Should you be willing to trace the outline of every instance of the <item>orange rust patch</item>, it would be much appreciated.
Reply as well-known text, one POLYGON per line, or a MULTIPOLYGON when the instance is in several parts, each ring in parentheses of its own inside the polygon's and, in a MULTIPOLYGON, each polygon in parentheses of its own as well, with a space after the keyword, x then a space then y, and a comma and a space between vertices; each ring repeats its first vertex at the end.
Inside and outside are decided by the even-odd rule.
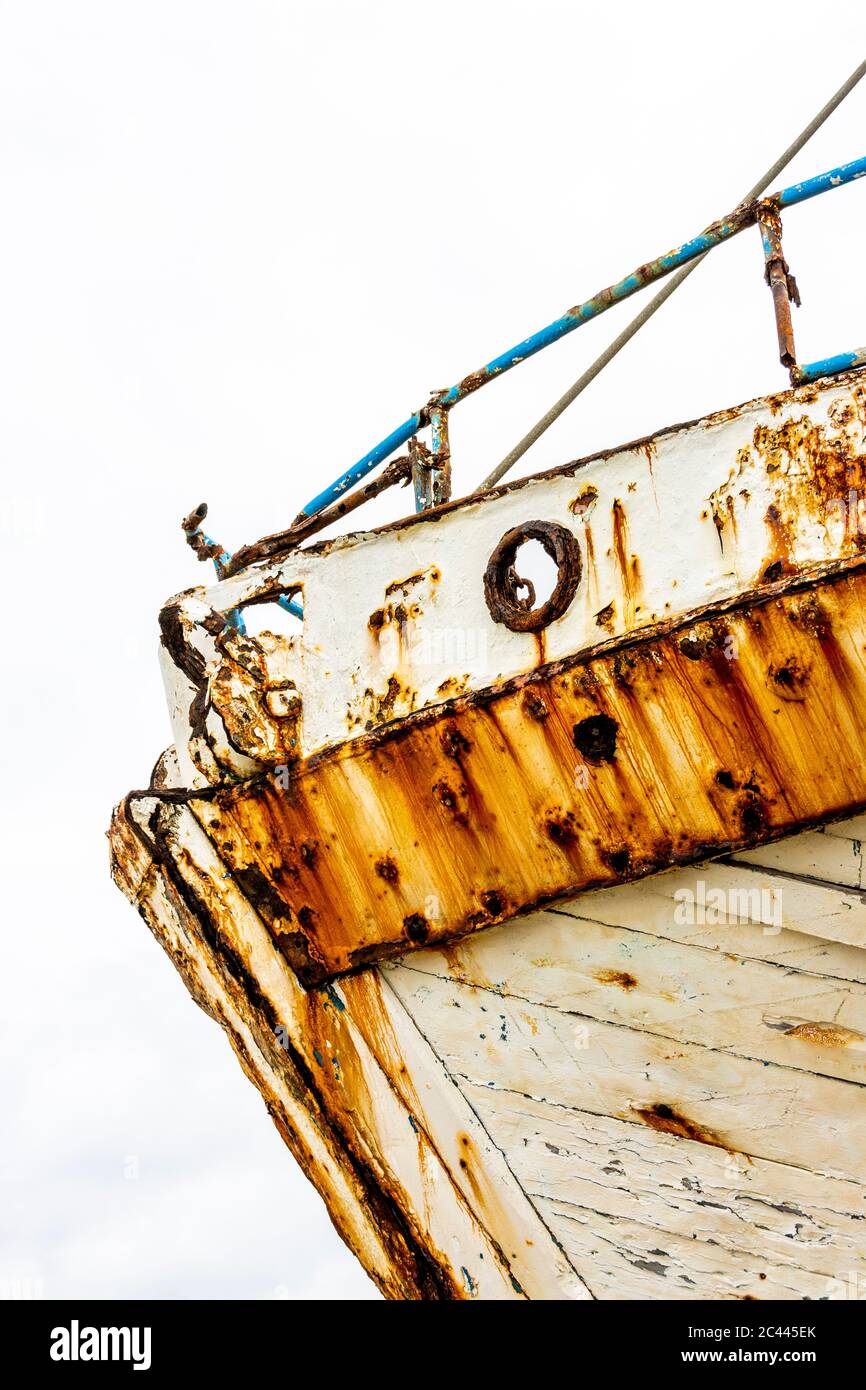
POLYGON ((818 598, 813 594, 808 594, 799 601, 791 605, 787 611, 788 618, 813 636, 821 640, 830 636, 831 624, 828 612, 823 608, 818 598))
MULTIPOLYGON (((408 589, 421 583, 425 577, 425 571, 420 571, 404 579, 392 582, 388 584, 385 590, 386 597, 390 597, 397 593, 405 594, 408 589)), ((438 572, 436 572, 436 578, 438 579, 438 572)))
POLYGON ((730 634, 727 625, 722 621, 717 620, 694 624, 679 640, 680 651, 692 660, 700 660, 715 653, 724 653, 730 634))
POLYGON ((599 491, 592 485, 587 484, 582 490, 569 504, 569 509, 574 516, 588 516, 597 501, 599 491))
POLYGON ((838 1025, 830 1023, 804 1022, 785 1030, 784 1036, 822 1046, 842 1049, 866 1043, 866 1037, 860 1032, 838 1025))
POLYGON ((587 607, 591 612, 599 600, 599 583, 597 570, 593 532, 588 519, 584 518, 584 542, 585 548, 583 581, 585 600, 587 607))
POLYGON ((630 990, 636 987, 638 983, 637 979, 628 972, 612 969, 607 969, 595 972, 595 978, 601 983, 614 985, 626 990, 630 990))
POLYGON ((399 871, 398 866, 392 855, 384 855, 375 861, 374 868, 379 877, 390 883, 395 883, 399 877, 399 871))
POLYGON ((530 718, 541 721, 549 717, 549 709, 542 696, 534 689, 530 688, 523 696, 523 707, 530 718))
POLYGON ((728 1147, 713 1131, 687 1118, 665 1103, 657 1103, 652 1106, 644 1108, 638 1108, 634 1111, 644 1123, 655 1130, 709 1145, 724 1148, 728 1147))
POLYGON ((757 423, 751 444, 740 450, 734 475, 712 495, 711 502, 715 522, 721 536, 728 525, 735 533, 737 497, 748 499, 749 489, 743 485, 752 477, 765 473, 773 475, 775 499, 766 512, 767 548, 759 573, 772 583, 788 572, 796 538, 810 524, 841 537, 847 552, 854 554, 866 544, 857 507, 866 489, 866 454, 857 450, 866 421, 866 392, 861 384, 852 388, 853 400, 839 401, 828 410, 829 422, 816 421, 806 413, 774 425, 757 423))
POLYGON ((388 679, 386 689, 382 692, 377 692, 370 687, 365 690, 360 711, 350 711, 348 720, 350 727, 354 727, 362 721, 367 731, 392 721, 402 712, 409 713, 415 706, 418 694, 409 687, 405 687, 396 675, 391 675, 388 679))
POLYGON ((574 842, 577 837, 577 823, 572 812, 565 813, 561 811, 548 814, 545 822, 545 826, 548 836, 557 844, 564 847, 574 842))
POLYGON ((437 693, 443 700, 463 693, 469 685, 471 679, 468 673, 460 677, 452 676, 447 677, 437 688, 437 693))
POLYGON ((429 923, 421 912, 407 914, 403 921, 404 930, 409 940, 416 944, 421 944, 429 938, 431 930, 429 923))
POLYGON ((597 626, 613 631, 615 615, 615 608, 613 602, 609 602, 606 606, 599 611, 595 616, 595 622, 597 626))
POLYGON ((768 672, 768 679, 772 687, 782 699, 794 701, 806 699, 810 672, 809 668, 804 667, 796 656, 792 656, 779 663, 771 663, 768 672))

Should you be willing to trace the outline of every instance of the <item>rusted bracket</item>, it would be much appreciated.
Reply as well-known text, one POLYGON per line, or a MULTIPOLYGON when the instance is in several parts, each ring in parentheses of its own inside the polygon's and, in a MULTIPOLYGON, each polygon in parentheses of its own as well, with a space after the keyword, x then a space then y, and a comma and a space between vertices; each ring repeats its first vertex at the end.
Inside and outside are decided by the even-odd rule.
MULTIPOLYGON (((231 559, 230 553, 220 544, 214 541, 202 531, 201 526, 208 513, 208 505, 203 502, 190 512, 181 522, 187 543, 201 561, 212 560, 218 580, 226 578, 228 564, 231 559)), ((241 610, 233 610, 225 615, 226 625, 242 634, 246 632, 241 610)))
POLYGON ((790 306, 792 302, 799 307, 801 302, 796 280, 791 273, 782 249, 782 224, 778 207, 772 202, 764 201, 758 204, 758 222, 761 234, 765 263, 765 279, 772 292, 781 364, 789 371, 793 383, 796 366, 796 355, 790 306))
POLYGON ((442 390, 433 394, 427 404, 419 413, 421 423, 429 423, 431 430, 431 445, 427 446, 415 436, 409 441, 416 512, 421 512, 449 501, 451 496, 451 458, 449 434, 448 407, 441 404, 442 390))
POLYGON ((219 579, 224 575, 224 565, 229 557, 223 546, 207 537, 200 527, 208 514, 208 506, 203 501, 180 522, 187 542, 200 561, 212 560, 219 579))
MULTIPOLYGON (((208 510, 207 504, 203 502, 184 518, 181 524, 188 544, 194 551, 200 561, 212 560, 219 581, 227 577, 232 556, 224 547, 210 539, 201 529, 201 524, 207 516, 208 510)), ((245 633, 245 625, 241 611, 237 609, 226 614, 226 625, 241 633, 245 633)), ((288 597, 281 596, 275 601, 296 617, 303 617, 303 612, 299 605, 288 597)))

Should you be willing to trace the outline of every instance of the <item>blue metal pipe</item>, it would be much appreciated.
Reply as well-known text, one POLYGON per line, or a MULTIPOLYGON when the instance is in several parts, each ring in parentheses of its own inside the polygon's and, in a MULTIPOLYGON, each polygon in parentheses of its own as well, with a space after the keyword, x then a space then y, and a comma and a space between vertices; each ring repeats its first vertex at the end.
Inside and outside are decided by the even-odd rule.
MULTIPOLYGON (((435 404, 450 407, 493 379, 550 345, 648 285, 701 256, 755 222, 761 204, 774 204, 780 210, 866 176, 866 156, 743 206, 675 249, 641 266, 623 279, 569 310, 559 318, 463 379, 437 398, 435 404)), ((365 455, 330 486, 311 500, 303 509, 301 516, 311 516, 331 504, 410 438, 426 422, 418 411, 365 455)))
MULTIPOLYGON (((224 569, 229 563, 232 557, 225 549, 221 549, 220 553, 212 557, 214 566, 218 579, 223 579, 224 569)), ((303 609, 298 603, 282 595, 277 598, 277 603, 288 612, 299 619, 303 619, 303 609)), ((243 635, 246 630, 241 610, 235 609, 226 614, 226 622, 243 635)), ((216 544, 202 531, 202 538, 208 546, 216 544)))
POLYGON ((837 374, 844 371, 866 365, 866 347, 815 361, 815 362, 798 366, 794 374, 796 384, 803 384, 816 381, 826 376, 837 374))
POLYGON ((396 429, 365 455, 339 478, 304 507, 299 516, 313 516, 336 501, 376 466, 409 440, 422 426, 421 413, 416 413, 396 429))
POLYGON ((797 184, 787 187, 777 194, 771 195, 769 201, 774 201, 780 209, 793 205, 853 181, 866 175, 866 158, 860 158, 797 184))
POLYGON ((300 619, 303 619, 303 608, 295 601, 281 594, 277 601, 281 607, 294 616, 300 619))

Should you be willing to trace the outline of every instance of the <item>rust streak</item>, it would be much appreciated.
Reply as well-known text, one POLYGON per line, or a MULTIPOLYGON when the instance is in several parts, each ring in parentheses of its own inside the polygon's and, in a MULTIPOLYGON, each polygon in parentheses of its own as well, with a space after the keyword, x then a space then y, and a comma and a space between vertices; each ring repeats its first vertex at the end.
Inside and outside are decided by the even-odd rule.
POLYGON ((624 618, 626 628, 634 626, 640 606, 641 582, 638 558, 630 552, 628 524, 624 507, 619 498, 613 501, 613 550, 621 588, 624 618))
POLYGON ((657 1131, 716 1147, 725 1148, 729 1147, 710 1129, 691 1120, 666 1103, 657 1103, 649 1107, 636 1108, 634 1112, 646 1124, 657 1131))

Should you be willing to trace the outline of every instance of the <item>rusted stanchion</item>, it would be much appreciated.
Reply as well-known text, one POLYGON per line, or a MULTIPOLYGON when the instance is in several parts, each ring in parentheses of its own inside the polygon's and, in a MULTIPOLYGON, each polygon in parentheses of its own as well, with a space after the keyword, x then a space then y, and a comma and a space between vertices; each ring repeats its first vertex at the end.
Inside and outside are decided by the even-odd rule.
POLYGON ((436 506, 451 499, 451 459, 449 429, 449 411, 441 406, 433 406, 430 411, 432 462, 432 505, 436 506))
POLYGON ((422 512, 432 506, 432 454, 427 445, 416 435, 409 442, 409 451, 412 467, 412 478, 416 512, 422 512))
POLYGON ((772 292, 781 364, 791 372, 796 367, 796 355, 790 306, 792 302, 799 307, 801 301, 796 281, 791 273, 782 249, 782 224, 778 208, 769 202, 760 205, 758 221, 761 235, 765 261, 765 278, 772 292))
POLYGON ((440 403, 438 397, 446 393, 439 392, 434 394, 421 414, 421 418, 428 418, 431 431, 431 443, 429 447, 416 436, 409 441, 416 512, 421 512, 451 500, 451 458, 449 432, 448 408, 440 403))

